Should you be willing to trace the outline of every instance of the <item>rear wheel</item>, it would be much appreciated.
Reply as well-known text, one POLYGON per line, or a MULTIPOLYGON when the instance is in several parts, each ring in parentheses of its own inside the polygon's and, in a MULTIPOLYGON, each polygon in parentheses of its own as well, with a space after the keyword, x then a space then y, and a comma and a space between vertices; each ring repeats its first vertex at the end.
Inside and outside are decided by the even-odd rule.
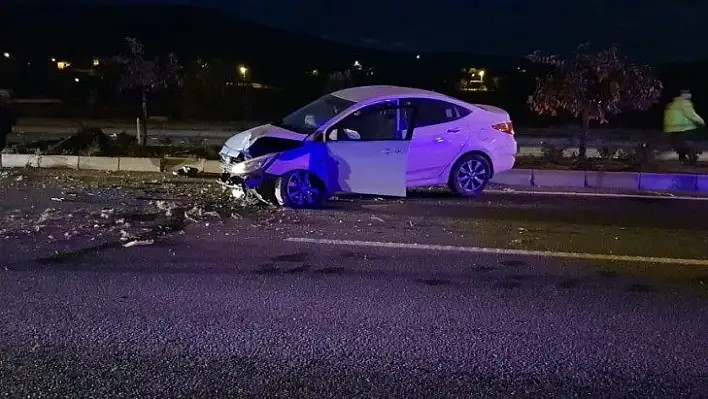
POLYGON ((491 178, 492 171, 490 163, 486 157, 477 153, 471 153, 463 156, 456 162, 451 171, 448 184, 449 188, 454 192, 464 197, 472 197, 480 194, 488 184, 491 178))
POLYGON ((327 197, 323 185, 311 172, 304 170, 294 170, 276 179, 274 190, 276 201, 279 205, 294 208, 314 208, 323 205, 327 197))

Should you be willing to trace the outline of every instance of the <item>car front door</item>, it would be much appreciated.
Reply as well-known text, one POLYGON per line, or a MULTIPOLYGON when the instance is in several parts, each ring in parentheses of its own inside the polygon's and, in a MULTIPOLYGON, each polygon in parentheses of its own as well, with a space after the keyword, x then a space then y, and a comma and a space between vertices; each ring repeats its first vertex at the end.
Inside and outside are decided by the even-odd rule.
POLYGON ((464 146, 469 136, 469 127, 464 118, 469 115, 470 111, 451 103, 445 101, 434 99, 417 98, 409 100, 416 110, 413 137, 409 153, 408 176, 409 181, 414 185, 418 182, 430 183, 438 178, 456 158, 464 146))
MULTIPOLYGON (((325 144, 328 156, 328 180, 332 191, 391 196, 405 196, 407 185, 406 175, 408 151, 413 129, 400 130, 399 107, 398 99, 369 105, 349 115, 325 132, 325 144)), ((413 126, 410 122, 404 126, 413 126)))

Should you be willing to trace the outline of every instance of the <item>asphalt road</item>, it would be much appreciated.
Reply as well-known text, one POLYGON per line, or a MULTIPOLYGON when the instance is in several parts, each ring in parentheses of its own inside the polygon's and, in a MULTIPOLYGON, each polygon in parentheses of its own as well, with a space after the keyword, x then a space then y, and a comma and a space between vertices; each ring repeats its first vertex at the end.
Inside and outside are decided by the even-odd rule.
POLYGON ((405 200, 347 198, 334 202, 329 209, 314 211, 223 209, 212 204, 215 190, 203 183, 159 180, 159 176, 120 178, 112 174, 104 178, 6 175, 0 182, 4 236, 0 243, 4 263, 0 272, 0 394, 11 397, 461 397, 465 396, 700 397, 708 396, 708 267, 615 263, 503 254, 489 255, 449 251, 292 243, 284 240, 293 237, 609 253, 637 255, 642 248, 654 256, 708 259, 706 247, 708 208, 705 201, 574 198, 505 193, 464 201, 438 194, 418 193, 405 200), (116 232, 130 228, 153 240, 149 246, 122 247, 132 240, 116 232), (201 207, 192 217, 174 222, 178 208, 201 207))

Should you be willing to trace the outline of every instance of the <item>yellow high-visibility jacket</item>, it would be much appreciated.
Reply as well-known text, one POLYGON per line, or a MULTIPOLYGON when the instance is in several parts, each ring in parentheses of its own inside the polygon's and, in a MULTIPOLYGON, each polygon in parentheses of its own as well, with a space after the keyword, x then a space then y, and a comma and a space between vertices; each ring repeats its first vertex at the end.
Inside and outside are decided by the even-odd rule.
POLYGON ((672 102, 667 105, 664 115, 664 132, 669 134, 672 133, 677 133, 696 129, 705 125, 705 121, 695 112, 692 102, 681 97, 676 97, 672 102))

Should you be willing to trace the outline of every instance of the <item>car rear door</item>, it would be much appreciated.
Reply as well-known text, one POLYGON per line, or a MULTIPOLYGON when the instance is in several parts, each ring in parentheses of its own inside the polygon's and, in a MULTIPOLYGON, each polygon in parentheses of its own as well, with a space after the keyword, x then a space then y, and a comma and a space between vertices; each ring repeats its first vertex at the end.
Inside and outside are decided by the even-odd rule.
MULTIPOLYGON (((329 185, 332 191, 391 196, 405 196, 407 185, 406 177, 408 152, 412 130, 399 131, 401 124, 398 117, 400 105, 398 100, 390 100, 366 106, 349 115, 326 132, 325 143, 327 149, 329 169, 329 185)), ((411 122, 404 125, 411 126, 411 122)))
POLYGON ((429 181, 435 179, 446 170, 450 163, 454 161, 460 153, 469 136, 470 127, 464 118, 471 112, 453 103, 435 99, 417 98, 409 100, 416 110, 414 125, 413 137, 409 153, 409 163, 408 167, 409 179, 413 184, 418 181, 429 181))

